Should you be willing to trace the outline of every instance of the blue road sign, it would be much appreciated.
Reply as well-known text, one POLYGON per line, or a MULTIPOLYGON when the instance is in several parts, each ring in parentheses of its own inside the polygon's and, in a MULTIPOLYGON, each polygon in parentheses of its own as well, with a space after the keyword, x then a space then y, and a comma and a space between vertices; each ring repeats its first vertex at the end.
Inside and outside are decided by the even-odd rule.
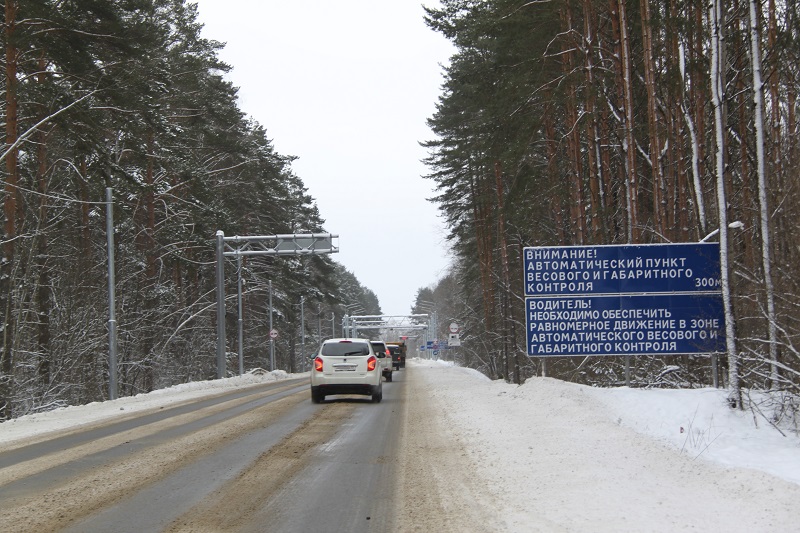
POLYGON ((721 294, 657 294, 653 295, 633 295, 526 298, 526 324, 528 356, 638 355, 647 354, 690 354, 723 352, 725 348, 723 307, 721 294))
POLYGON ((665 293, 687 292, 696 293, 720 291, 719 242, 637 245, 577 246, 563 247, 529 247, 524 249, 524 283, 526 296, 546 296, 588 294, 665 293))

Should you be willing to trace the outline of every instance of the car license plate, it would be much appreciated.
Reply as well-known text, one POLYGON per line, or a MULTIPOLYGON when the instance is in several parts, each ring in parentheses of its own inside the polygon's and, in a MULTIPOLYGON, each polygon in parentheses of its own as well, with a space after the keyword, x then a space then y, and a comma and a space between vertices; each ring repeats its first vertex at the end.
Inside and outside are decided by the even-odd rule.
POLYGON ((352 372, 356 371, 357 365, 355 364, 335 364, 334 367, 334 371, 337 372, 352 372))

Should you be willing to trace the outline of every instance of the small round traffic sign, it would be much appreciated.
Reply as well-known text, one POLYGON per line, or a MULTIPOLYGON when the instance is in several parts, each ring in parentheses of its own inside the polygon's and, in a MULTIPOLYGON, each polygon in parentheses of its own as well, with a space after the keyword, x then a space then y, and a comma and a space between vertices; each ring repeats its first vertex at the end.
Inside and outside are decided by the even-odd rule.
POLYGON ((276 329, 272 329, 271 331, 270 329, 269 335, 271 339, 276 339, 278 336, 278 332, 276 329))
POLYGON ((452 322, 449 326, 449 331, 452 333, 458 333, 460 328, 458 324, 454 322, 452 322))

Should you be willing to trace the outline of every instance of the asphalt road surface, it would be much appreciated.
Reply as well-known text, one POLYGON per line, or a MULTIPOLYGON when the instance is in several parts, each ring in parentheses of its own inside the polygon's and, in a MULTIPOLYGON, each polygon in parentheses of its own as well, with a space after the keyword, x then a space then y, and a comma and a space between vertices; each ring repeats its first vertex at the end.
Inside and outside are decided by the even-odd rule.
POLYGON ((355 532, 398 531, 397 510, 402 501, 403 481, 411 483, 408 476, 397 476, 406 414, 406 371, 398 371, 392 383, 384 383, 382 403, 372 404, 366 396, 331 396, 322 405, 311 404, 307 378, 260 385, 173 407, 121 417, 112 422, 50 436, 43 440, 0 452, 0 532, 108 532, 194 531, 291 532, 340 531, 355 532))

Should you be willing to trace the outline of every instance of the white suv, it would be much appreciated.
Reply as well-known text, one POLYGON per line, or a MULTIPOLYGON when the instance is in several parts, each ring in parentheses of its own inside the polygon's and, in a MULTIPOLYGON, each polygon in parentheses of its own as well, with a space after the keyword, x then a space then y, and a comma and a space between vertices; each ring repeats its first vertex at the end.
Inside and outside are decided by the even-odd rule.
POLYGON ((320 403, 327 395, 340 394, 359 394, 370 395, 373 402, 380 402, 382 398, 382 359, 378 358, 368 340, 353 338, 341 338, 324 341, 313 361, 313 367, 311 371, 311 398, 313 403, 320 403))
POLYGON ((391 353, 387 345, 382 341, 370 341, 373 349, 382 367, 382 372, 383 376, 387 382, 392 382, 392 374, 393 370, 391 353))

